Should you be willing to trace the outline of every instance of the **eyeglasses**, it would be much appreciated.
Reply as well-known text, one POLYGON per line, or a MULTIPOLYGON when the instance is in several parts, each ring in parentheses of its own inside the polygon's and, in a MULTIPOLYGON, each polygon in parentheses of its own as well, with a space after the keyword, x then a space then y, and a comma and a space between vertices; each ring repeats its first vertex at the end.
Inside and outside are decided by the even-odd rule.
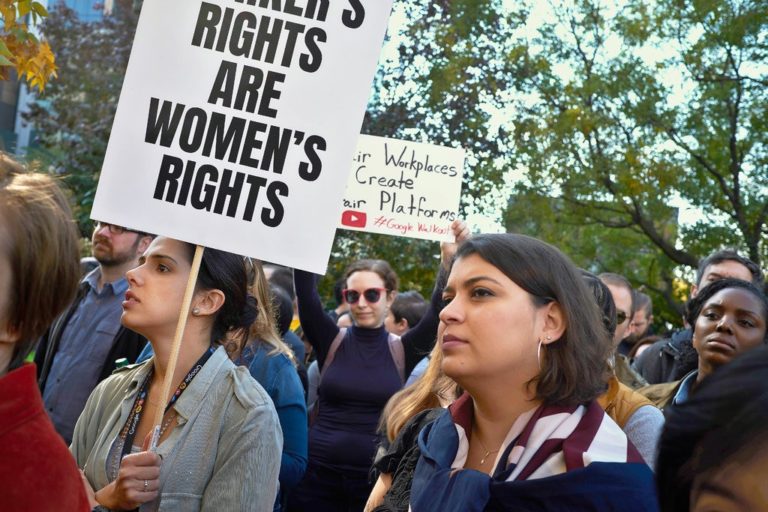
POLYGON ((363 291, 362 293, 356 290, 348 289, 342 290, 342 295, 347 303, 352 304, 357 303, 362 295, 368 303, 375 303, 379 301, 383 292, 387 292, 387 288, 370 288, 363 291))
POLYGON ((617 310, 616 316, 617 318, 617 323, 618 325, 622 324, 626 321, 628 317, 627 313, 621 310, 617 310))
POLYGON ((105 222, 96 221, 94 227, 94 231, 98 231, 103 228, 107 228, 111 234, 116 235, 122 234, 126 232, 139 233, 138 231, 133 230, 120 226, 112 224, 104 223, 105 222))

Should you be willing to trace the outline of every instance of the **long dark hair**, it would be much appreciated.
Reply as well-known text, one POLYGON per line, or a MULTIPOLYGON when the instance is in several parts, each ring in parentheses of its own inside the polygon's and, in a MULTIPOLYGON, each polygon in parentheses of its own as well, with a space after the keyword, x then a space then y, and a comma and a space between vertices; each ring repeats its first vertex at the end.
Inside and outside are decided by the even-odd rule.
POLYGON ((590 401, 604 392, 609 373, 606 362, 612 350, 612 343, 595 300, 585 284, 580 272, 566 256, 556 248, 537 239, 522 235, 508 234, 486 234, 475 236, 459 246, 454 260, 475 254, 497 268, 530 295, 535 306, 540 307, 554 301, 560 305, 566 320, 566 328, 561 338, 542 348, 542 370, 529 384, 536 384, 536 398, 549 405, 575 405, 590 401))
MULTIPOLYGON (((225 295, 225 302, 216 314, 211 335, 211 344, 224 344, 230 354, 237 353, 242 349, 247 340, 249 329, 257 317, 257 306, 256 299, 248 293, 248 277, 243 257, 216 249, 206 248, 204 251, 195 291, 217 289, 225 295)), ((188 249, 188 261, 192 261, 195 248, 193 244, 185 244, 188 249)))

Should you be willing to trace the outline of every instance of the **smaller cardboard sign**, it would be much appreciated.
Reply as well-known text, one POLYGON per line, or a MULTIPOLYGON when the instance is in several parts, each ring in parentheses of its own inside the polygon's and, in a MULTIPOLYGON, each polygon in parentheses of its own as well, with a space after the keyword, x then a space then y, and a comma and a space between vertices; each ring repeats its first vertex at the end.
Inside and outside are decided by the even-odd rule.
POLYGON ((438 241, 453 241, 450 224, 458 215, 465 151, 459 149, 365 135, 360 135, 352 168, 345 193, 339 227, 352 230, 438 241))

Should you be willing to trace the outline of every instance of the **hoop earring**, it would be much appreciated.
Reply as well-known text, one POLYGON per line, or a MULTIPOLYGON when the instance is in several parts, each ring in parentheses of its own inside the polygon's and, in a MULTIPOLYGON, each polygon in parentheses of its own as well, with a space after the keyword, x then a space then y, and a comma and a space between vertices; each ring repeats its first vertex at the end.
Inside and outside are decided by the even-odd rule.
POLYGON ((537 355, 538 366, 541 371, 541 354, 542 340, 539 338, 538 342, 537 355))

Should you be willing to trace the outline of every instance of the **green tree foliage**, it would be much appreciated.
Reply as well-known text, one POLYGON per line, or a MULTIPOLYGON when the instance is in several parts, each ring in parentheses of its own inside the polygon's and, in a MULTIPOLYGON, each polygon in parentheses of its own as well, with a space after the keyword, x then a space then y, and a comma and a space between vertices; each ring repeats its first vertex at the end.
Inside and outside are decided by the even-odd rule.
POLYGON ((766 47, 768 3, 742 0, 688 2, 681 0, 603 2, 584 0, 533 2, 510 11, 511 2, 434 0, 430 3, 406 2, 408 23, 397 63, 383 66, 365 129, 372 133, 406 138, 415 135, 437 143, 459 143, 471 152, 463 193, 465 210, 477 205, 490 193, 505 185, 502 170, 514 169, 522 178, 510 200, 505 219, 508 229, 538 236, 563 248, 579 264, 598 272, 608 270, 623 273, 663 302, 666 319, 675 321, 687 288, 680 278, 690 278, 698 259, 720 246, 736 246, 759 263, 766 258, 768 174, 766 170, 766 47), (704 213, 703 221, 678 225, 677 213, 690 206, 704 213), (553 13, 535 30, 529 29, 547 8, 553 13), (499 123, 494 113, 508 116, 499 123))
POLYGON ((42 161, 64 178, 76 199, 75 210, 82 232, 87 234, 90 229, 88 220, 129 56, 137 20, 130 0, 116 0, 113 14, 98 22, 88 23, 80 21, 73 11, 59 4, 42 26, 43 32, 56 53, 59 66, 59 77, 32 106, 25 120, 34 123, 37 140, 28 157, 42 161))
MULTIPOLYGON (((503 86, 509 65, 497 56, 502 55, 512 27, 509 19, 499 15, 503 2, 495 0, 463 0, 422 2, 402 0, 395 2, 394 16, 408 21, 388 35, 398 43, 397 57, 380 63, 362 132, 369 134, 464 148, 468 154, 463 183, 461 212, 464 216, 471 212, 485 212, 489 207, 488 196, 498 192, 503 170, 497 159, 509 149, 505 144, 506 137, 493 122, 492 114, 504 107, 503 86)), ((438 243, 338 230, 329 275, 340 276, 345 265, 358 257, 376 257, 388 260, 401 277, 401 289, 417 289, 427 297, 431 291, 438 265, 438 243)), ((334 279, 324 280, 322 290, 328 295, 334 279)))
MULTIPOLYGON (((682 311, 682 304, 689 290, 674 273, 675 265, 667 258, 660 257, 659 252, 638 229, 610 229, 597 222, 586 222, 572 213, 572 205, 563 199, 549 197, 530 190, 524 190, 513 194, 504 216, 504 224, 510 232, 529 234, 556 246, 568 255, 579 266, 596 274, 604 272, 620 272, 645 292, 655 297, 654 319, 657 324, 679 324, 682 311)), ((669 227, 674 228, 673 218, 677 211, 669 210, 669 227)))
MULTIPOLYGON (((555 20, 542 25, 535 34, 518 37, 507 57, 515 65, 509 84, 516 89, 514 124, 515 149, 509 160, 527 173, 518 188, 519 194, 558 197, 564 225, 602 226, 621 230, 615 244, 602 246, 602 254, 625 254, 637 236, 656 251, 661 269, 672 265, 695 266, 699 258, 721 246, 736 246, 760 264, 766 257, 768 175, 766 168, 768 134, 765 130, 768 70, 765 66, 768 6, 765 2, 660 0, 654 3, 631 0, 616 8, 591 0, 580 0, 554 5, 555 20), (704 212, 705 220, 670 230, 670 207, 689 204, 704 212)), ((664 271, 664 294, 673 295, 673 273, 664 271)), ((613 270, 633 274, 637 270, 624 263, 613 270)), ((663 284, 646 281, 648 276, 634 276, 653 287, 663 284)))

